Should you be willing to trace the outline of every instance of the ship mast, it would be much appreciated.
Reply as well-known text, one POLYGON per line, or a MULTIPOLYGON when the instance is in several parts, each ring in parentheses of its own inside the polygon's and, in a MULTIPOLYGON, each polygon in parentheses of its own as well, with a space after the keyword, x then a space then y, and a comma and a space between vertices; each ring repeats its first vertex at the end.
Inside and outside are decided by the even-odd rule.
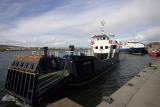
POLYGON ((104 27, 105 21, 103 19, 101 22, 101 32, 103 36, 104 34, 104 27))

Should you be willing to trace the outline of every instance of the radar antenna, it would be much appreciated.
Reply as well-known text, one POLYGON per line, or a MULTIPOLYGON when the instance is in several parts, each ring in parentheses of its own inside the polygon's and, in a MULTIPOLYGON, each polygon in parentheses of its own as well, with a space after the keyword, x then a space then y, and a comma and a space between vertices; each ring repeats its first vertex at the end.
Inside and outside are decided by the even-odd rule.
POLYGON ((105 21, 103 19, 101 22, 101 32, 103 36, 104 34, 104 29, 105 21))

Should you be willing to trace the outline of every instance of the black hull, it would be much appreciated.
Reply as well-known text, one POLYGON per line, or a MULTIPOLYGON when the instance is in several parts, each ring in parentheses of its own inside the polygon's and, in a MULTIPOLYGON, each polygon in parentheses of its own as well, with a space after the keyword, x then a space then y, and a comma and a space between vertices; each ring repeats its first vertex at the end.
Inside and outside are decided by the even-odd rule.
POLYGON ((69 80, 69 85, 73 85, 77 86, 81 84, 82 84, 82 85, 91 81, 95 79, 102 74, 106 72, 110 71, 110 70, 113 66, 119 62, 119 54, 116 54, 114 58, 100 60, 98 59, 93 56, 94 57, 88 56, 73 56, 71 57, 72 61, 71 60, 72 64, 70 66, 70 70, 69 70, 71 73, 69 80))
POLYGON ((120 52, 123 53, 137 54, 147 54, 147 50, 144 48, 129 48, 125 49, 120 49, 120 52))

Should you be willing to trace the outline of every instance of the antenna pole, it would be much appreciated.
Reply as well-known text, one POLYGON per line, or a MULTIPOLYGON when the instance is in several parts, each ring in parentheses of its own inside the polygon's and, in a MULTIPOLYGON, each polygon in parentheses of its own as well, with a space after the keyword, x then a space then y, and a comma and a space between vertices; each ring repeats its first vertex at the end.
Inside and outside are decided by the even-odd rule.
POLYGON ((103 36, 104 34, 104 27, 105 21, 103 19, 101 22, 101 32, 103 36))

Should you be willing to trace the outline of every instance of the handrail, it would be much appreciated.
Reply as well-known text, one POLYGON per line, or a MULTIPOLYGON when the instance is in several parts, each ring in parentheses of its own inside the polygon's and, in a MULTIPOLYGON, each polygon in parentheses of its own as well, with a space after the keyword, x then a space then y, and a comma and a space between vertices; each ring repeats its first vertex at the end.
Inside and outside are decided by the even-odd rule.
MULTIPOLYGON (((79 55, 79 56, 83 54, 83 55, 88 56, 93 56, 93 51, 91 50, 81 50, 79 51, 64 51, 64 55, 79 55)), ((53 55, 57 57, 59 57, 59 53, 61 52, 57 51, 48 51, 48 55, 53 55)), ((32 51, 32 55, 44 55, 44 52, 42 51, 32 51)))

